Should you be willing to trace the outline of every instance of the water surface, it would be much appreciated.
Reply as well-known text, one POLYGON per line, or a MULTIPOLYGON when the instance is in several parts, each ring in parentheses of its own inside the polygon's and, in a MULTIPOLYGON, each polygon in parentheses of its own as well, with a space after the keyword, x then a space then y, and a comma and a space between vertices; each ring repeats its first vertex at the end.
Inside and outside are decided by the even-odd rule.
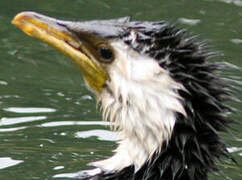
MULTIPOLYGON (((199 34, 201 39, 210 39, 212 48, 223 52, 224 56, 216 60, 226 61, 242 67, 242 0, 202 0, 198 1, 190 0, 175 0, 165 1, 151 0, 147 1, 137 0, 132 1, 126 0, 71 0, 54 0, 50 1, 44 0, 40 1, 28 0, 10 0, 1 2, 0 9, 0 116, 0 179, 19 179, 23 180, 32 179, 64 179, 81 169, 89 168, 86 164, 91 161, 102 159, 112 154, 111 149, 115 148, 115 133, 108 130, 107 123, 101 122, 101 117, 96 111, 95 102, 91 93, 86 90, 79 70, 65 57, 57 51, 37 40, 27 36, 9 23, 14 15, 21 11, 32 10, 63 19, 82 20, 112 18, 124 16, 130 16, 136 20, 166 20, 188 29, 194 34, 199 34), (70 173, 61 178, 66 173, 70 173)), ((229 150, 240 165, 228 164, 219 164, 232 180, 242 180, 242 126, 234 126, 234 137, 225 136, 230 146, 229 150)), ((211 180, 220 180, 222 175, 211 175, 211 180)), ((242 121, 241 114, 236 114, 235 118, 242 121)), ((234 74, 242 76, 241 72, 234 74)), ((237 109, 242 109, 237 104, 237 109)))

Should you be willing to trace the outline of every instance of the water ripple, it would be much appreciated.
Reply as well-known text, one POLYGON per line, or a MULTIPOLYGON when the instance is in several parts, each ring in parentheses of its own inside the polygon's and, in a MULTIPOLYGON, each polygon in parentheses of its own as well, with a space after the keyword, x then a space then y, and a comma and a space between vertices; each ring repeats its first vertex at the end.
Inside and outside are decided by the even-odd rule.
POLYGON ((44 123, 38 126, 43 127, 55 127, 60 126, 75 125, 104 125, 106 126, 111 124, 109 122, 99 121, 58 121, 60 122, 54 121, 56 122, 50 122, 44 123))
POLYGON ((74 178, 78 176, 80 174, 76 173, 64 173, 60 174, 57 174, 52 177, 54 178, 74 178))
POLYGON ((54 170, 59 170, 64 168, 64 166, 57 166, 52 169, 54 170))
POLYGON ((7 108, 2 109, 5 111, 17 113, 44 113, 51 112, 55 112, 56 110, 52 108, 36 108, 28 107, 30 108, 15 107, 11 107, 7 108))
MULTIPOLYGON (((54 178, 75 178, 79 176, 80 174, 80 172, 75 172, 77 173, 67 173, 57 174, 52 177, 54 178)), ((88 174, 93 175, 101 173, 101 169, 99 168, 95 168, 91 170, 87 170, 88 172, 88 174)))
POLYGON ((218 0, 220 1, 228 4, 232 3, 233 4, 241 7, 242 5, 242 0, 218 0))
POLYGON ((10 125, 22 123, 35 121, 38 120, 43 120, 47 118, 46 116, 31 116, 27 117, 20 117, 10 118, 4 117, 0 119, 0 126, 6 125, 10 125))
POLYGON ((8 83, 4 81, 1 81, 0 79, 0 85, 8 85, 8 83))
POLYGON ((99 140, 110 141, 116 141, 117 139, 118 132, 116 132, 105 130, 98 129, 94 130, 91 130, 78 132, 74 135, 78 138, 86 138, 96 136, 99 140))
POLYGON ((16 128, 0 128, 0 132, 12 132, 24 129, 28 128, 26 127, 18 127, 16 128))
POLYGON ((0 163, 1 161, 0 165, 0 169, 3 169, 9 167, 14 166, 25 161, 21 160, 14 160, 10 157, 0 157, 0 163))
POLYGON ((179 20, 178 21, 183 24, 192 25, 196 25, 202 21, 199 19, 193 19, 183 18, 179 18, 179 20))
POLYGON ((237 44, 242 44, 242 39, 231 39, 231 42, 237 44))
POLYGON ((234 153, 240 151, 242 151, 242 146, 241 148, 237 147, 231 147, 226 149, 231 153, 234 153))

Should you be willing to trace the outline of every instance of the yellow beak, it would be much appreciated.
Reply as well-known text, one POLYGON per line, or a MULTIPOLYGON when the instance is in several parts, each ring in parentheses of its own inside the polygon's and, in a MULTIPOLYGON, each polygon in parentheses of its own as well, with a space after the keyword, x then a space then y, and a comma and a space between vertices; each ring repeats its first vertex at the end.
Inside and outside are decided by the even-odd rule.
POLYGON ((92 89, 97 90, 95 91, 100 92, 105 84, 109 77, 107 73, 100 63, 93 59, 90 52, 86 46, 82 43, 80 39, 77 38, 75 34, 71 33, 68 29, 60 25, 58 20, 32 12, 23 12, 16 15, 12 22, 12 23, 23 31, 30 36, 35 37, 45 42, 59 50, 70 58, 74 62, 79 66, 84 78, 92 89))

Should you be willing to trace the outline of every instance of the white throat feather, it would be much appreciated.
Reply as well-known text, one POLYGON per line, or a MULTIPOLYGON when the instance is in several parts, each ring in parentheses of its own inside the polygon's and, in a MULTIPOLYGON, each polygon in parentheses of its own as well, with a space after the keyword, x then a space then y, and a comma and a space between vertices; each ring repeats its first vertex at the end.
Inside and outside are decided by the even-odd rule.
POLYGON ((119 143, 114 155, 110 158, 105 160, 92 163, 92 165, 99 167, 105 170, 120 170, 130 165, 134 165, 136 171, 140 169, 145 162, 149 160, 154 153, 160 151, 164 142, 168 142, 171 136, 176 119, 176 113, 178 112, 186 116, 185 111, 181 102, 181 98, 178 93, 178 89, 184 89, 182 85, 176 82, 169 76, 169 72, 160 67, 156 61, 148 57, 140 55, 131 49, 126 45, 119 42, 113 42, 112 45, 116 51, 115 54, 115 60, 108 70, 111 78, 106 87, 97 97, 97 102, 100 103, 104 120, 110 120, 114 129, 119 131, 119 143))

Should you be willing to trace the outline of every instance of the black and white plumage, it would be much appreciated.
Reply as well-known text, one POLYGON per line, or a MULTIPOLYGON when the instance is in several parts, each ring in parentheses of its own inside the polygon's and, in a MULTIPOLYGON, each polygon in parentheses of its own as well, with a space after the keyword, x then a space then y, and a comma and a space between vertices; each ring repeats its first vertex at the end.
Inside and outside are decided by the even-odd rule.
POLYGON ((139 26, 136 32, 136 39, 128 38, 124 42, 140 53, 141 52, 156 60, 162 68, 164 68, 175 81, 181 84, 184 88, 177 91, 180 97, 182 97, 181 101, 187 115, 180 113, 176 113, 176 122, 172 131, 172 135, 168 142, 164 142, 163 146, 160 152, 155 152, 150 161, 146 162, 133 178, 132 171, 132 167, 127 168, 116 174, 111 178, 109 174, 103 176, 109 179, 164 179, 165 180, 170 179, 179 180, 177 179, 203 180, 207 179, 207 174, 212 171, 217 170, 215 162, 222 156, 229 157, 224 141, 219 134, 220 131, 226 131, 231 121, 227 116, 232 109, 223 103, 231 98, 231 83, 224 78, 218 76, 218 71, 224 71, 230 65, 219 62, 213 62, 210 58, 219 54, 205 50, 203 42, 199 42, 194 38, 187 37, 185 29, 178 29, 172 25, 167 24, 163 22, 155 23, 148 23, 148 28, 145 26, 141 28, 139 26))
MULTIPOLYGON (((154 153, 149 161, 144 164, 134 175, 134 166, 130 166, 118 172, 112 174, 108 173, 103 175, 103 179, 152 179, 195 180, 203 180, 207 179, 207 174, 212 171, 217 170, 215 162, 222 156, 229 157, 225 142, 218 133, 221 131, 226 131, 231 121, 227 116, 232 109, 223 103, 231 98, 231 85, 230 81, 217 75, 218 71, 223 71, 230 67, 227 63, 213 62, 210 58, 219 54, 211 52, 206 49, 203 42, 198 42, 195 37, 190 38, 186 36, 186 31, 175 27, 164 22, 133 22, 129 31, 122 37, 125 43, 137 52, 148 56, 157 61, 161 68, 165 69, 173 80, 185 87, 176 91, 181 98, 180 100, 186 113, 176 112, 176 122, 173 128, 171 138, 163 143, 160 151, 154 153)), ((159 123, 163 123, 161 118, 159 123)))
MULTIPOLYGON (((100 89, 95 87, 84 74, 87 86, 93 91, 101 108, 104 119, 112 122, 113 128, 119 130, 119 144, 112 158, 92 163, 97 169, 80 172, 79 179, 91 179, 124 180, 122 179, 143 180, 207 180, 209 172, 217 171, 216 161, 223 157, 232 159, 227 150, 227 146, 219 133, 226 132, 232 121, 228 115, 233 109, 224 103, 229 100, 237 100, 233 96, 233 86, 230 80, 220 76, 219 72, 233 67, 227 63, 215 62, 210 58, 219 55, 206 49, 205 43, 197 41, 196 37, 189 37, 187 32, 165 22, 151 22, 131 21, 127 18, 100 21, 80 22, 74 22, 60 21, 37 14, 28 14, 24 16, 34 18, 66 33, 83 44, 74 43, 60 39, 71 48, 78 50, 103 68, 108 75, 100 89), (105 52, 96 44, 105 42, 105 52), (109 62, 110 57, 114 58, 109 62)), ((50 41, 44 39, 48 43, 60 49, 50 41)), ((42 36, 32 35, 43 40, 42 36)), ((24 19, 22 14, 18 19, 24 19)))

